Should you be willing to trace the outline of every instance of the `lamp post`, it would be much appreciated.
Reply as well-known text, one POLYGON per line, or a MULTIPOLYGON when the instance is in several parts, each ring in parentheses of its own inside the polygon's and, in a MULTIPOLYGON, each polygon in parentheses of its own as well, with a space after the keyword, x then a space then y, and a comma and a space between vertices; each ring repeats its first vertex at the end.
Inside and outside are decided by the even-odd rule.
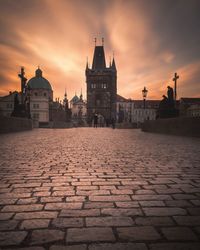
POLYGON ((144 106, 144 110, 145 108, 145 104, 148 91, 145 86, 144 89, 142 91, 143 98, 144 106))

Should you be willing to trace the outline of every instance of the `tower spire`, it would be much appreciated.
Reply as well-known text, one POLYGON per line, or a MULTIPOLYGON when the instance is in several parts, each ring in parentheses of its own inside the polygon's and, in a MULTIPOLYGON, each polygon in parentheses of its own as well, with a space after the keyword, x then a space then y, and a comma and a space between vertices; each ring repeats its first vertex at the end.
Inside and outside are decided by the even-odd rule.
POLYGON ((86 70, 88 70, 89 69, 88 58, 87 56, 86 63, 86 70))
POLYGON ((114 56, 114 50, 113 53, 113 57, 112 64, 111 68, 115 71, 116 71, 116 66, 114 56))
POLYGON ((103 42, 104 44, 104 40, 102 37, 102 46, 97 46, 95 45, 93 60, 92 66, 92 70, 101 70, 106 68, 106 63, 104 49, 103 42))
POLYGON ((82 102, 83 97, 82 92, 82 87, 81 89, 80 99, 82 102))
POLYGON ((102 46, 104 46, 104 37, 102 37, 102 46))

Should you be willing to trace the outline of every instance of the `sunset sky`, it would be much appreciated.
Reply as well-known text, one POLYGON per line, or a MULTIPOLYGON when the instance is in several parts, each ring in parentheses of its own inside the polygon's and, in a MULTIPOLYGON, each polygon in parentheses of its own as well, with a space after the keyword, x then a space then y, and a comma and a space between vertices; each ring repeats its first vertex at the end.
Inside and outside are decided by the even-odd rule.
POLYGON ((118 94, 128 98, 137 99, 142 99, 141 91, 145 85, 149 91, 148 99, 159 99, 165 94, 167 85, 173 85, 172 79, 175 72, 179 74, 180 78, 178 82, 178 97, 200 97, 200 0, 195 0, 64 0, 0 0, 0 95, 6 95, 9 91, 20 90, 20 80, 17 76, 20 66, 24 66, 28 80, 35 75, 35 71, 38 65, 42 68, 44 77, 48 79, 54 91, 54 98, 58 97, 63 98, 65 87, 70 100, 76 91, 78 95, 82 87, 84 98, 86 97, 85 68, 87 55, 91 66, 94 47, 94 38, 97 37, 97 44, 101 44, 101 38, 104 37, 105 43, 105 49, 107 65, 114 52, 115 59, 118 72, 118 94))

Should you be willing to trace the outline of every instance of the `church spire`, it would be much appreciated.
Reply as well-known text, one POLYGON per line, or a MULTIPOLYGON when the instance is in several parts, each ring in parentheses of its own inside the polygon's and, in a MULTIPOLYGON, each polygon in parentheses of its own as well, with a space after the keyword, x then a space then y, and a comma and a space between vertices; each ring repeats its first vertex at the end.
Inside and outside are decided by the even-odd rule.
POLYGON ((89 69, 88 58, 87 56, 86 65, 86 70, 88 70, 89 69))
POLYGON ((105 69, 106 67, 106 63, 104 49, 103 42, 104 44, 104 40, 102 37, 102 46, 97 46, 96 43, 96 39, 95 42, 95 48, 94 53, 92 66, 92 70, 94 70, 105 69))
POLYGON ((81 87, 80 101, 82 101, 83 100, 82 89, 81 87))
POLYGON ((116 66, 114 56, 113 59, 111 68, 115 71, 116 71, 116 66))

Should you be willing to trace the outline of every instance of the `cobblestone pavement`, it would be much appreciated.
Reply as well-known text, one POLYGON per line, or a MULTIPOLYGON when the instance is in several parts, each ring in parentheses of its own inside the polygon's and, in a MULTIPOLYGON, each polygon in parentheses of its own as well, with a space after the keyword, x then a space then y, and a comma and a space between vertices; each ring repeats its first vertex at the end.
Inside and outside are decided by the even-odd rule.
POLYGON ((137 130, 114 130, 107 128, 79 128, 75 129, 38 129, 28 132, 15 133, 0 136, 0 249, 51 250, 144 250, 194 250, 200 249, 200 139, 144 133, 137 130))

